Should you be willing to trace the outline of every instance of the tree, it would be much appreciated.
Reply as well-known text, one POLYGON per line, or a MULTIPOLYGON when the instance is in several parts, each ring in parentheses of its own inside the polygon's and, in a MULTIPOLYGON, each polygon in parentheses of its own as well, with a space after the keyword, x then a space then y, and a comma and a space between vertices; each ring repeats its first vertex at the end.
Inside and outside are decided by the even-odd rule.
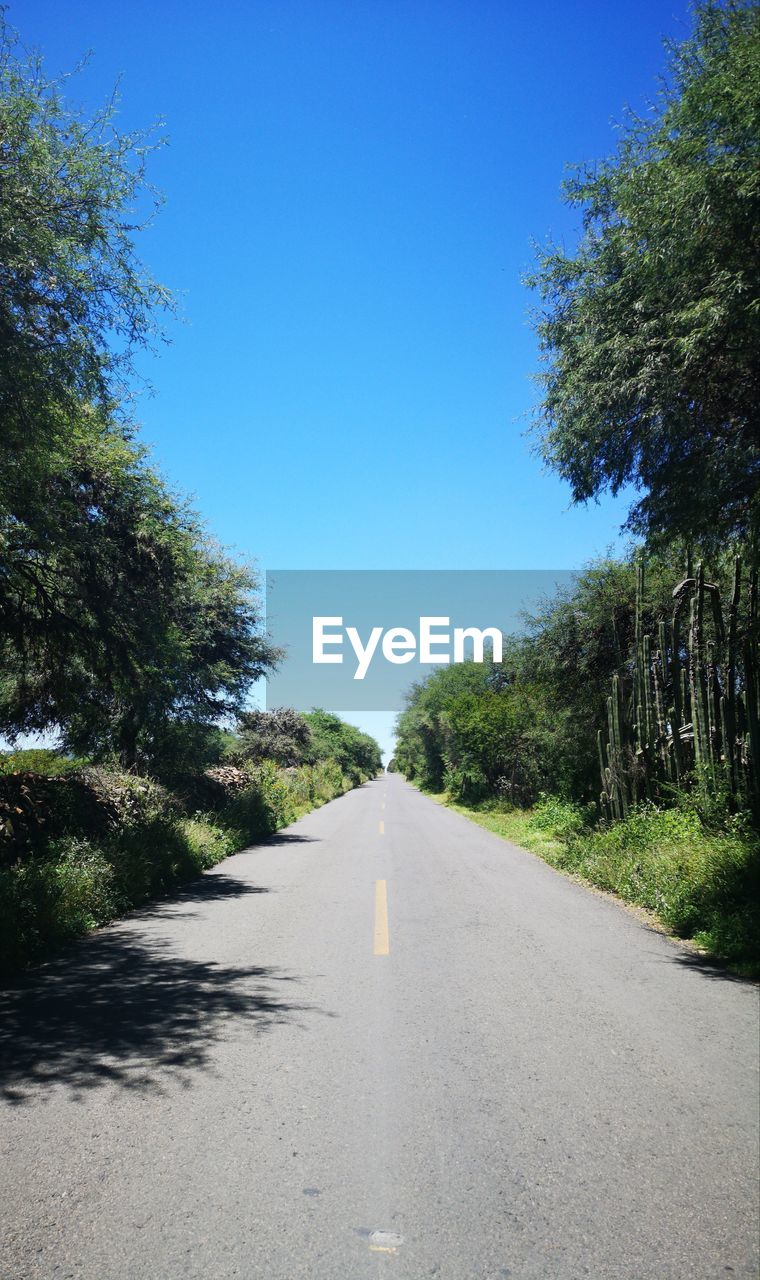
POLYGON ((260 633, 256 577, 216 548, 187 504, 178 500, 149 466, 121 403, 134 375, 133 353, 155 336, 155 315, 170 302, 165 290, 150 279, 137 258, 134 242, 141 221, 136 207, 154 204, 143 171, 149 140, 116 131, 113 101, 90 120, 68 104, 60 85, 45 78, 40 60, 23 56, 0 15, 0 732, 12 738, 22 731, 58 727, 67 747, 98 756, 116 752, 126 766, 149 766, 172 723, 209 725, 240 710, 249 684, 276 661, 276 653, 260 633))
POLYGON ((312 733, 308 722, 305 717, 292 708, 282 708, 271 711, 250 711, 243 714, 238 721, 239 745, 241 753, 246 757, 255 761, 268 759, 283 767, 291 767, 299 765, 309 758, 312 745, 312 733))
POLYGON ((670 77, 650 119, 629 118, 616 155, 565 183, 566 202, 584 210, 584 232, 573 255, 553 246, 541 253, 531 282, 542 298, 537 327, 545 362, 538 422, 545 461, 570 483, 576 503, 633 483, 642 495, 629 512, 628 527, 654 541, 758 537, 760 526, 760 245, 757 235, 760 215, 760 11, 756 4, 731 2, 699 5, 694 36, 679 47, 671 47, 670 77))
POLYGON ((34 475, 46 481, 16 512, 0 511, 0 659, 0 731, 8 735, 57 726, 71 750, 98 756, 116 753, 126 766, 149 764, 167 720, 208 724, 239 711, 249 685, 272 665, 278 655, 260 633, 256 576, 227 558, 209 539, 191 508, 175 499, 147 464, 141 451, 115 433, 100 435, 85 430, 73 434, 67 449, 40 455, 34 475))
POLYGON ((406 697, 406 706, 397 719, 397 743, 395 757, 398 768, 409 778, 419 781, 422 787, 438 792, 443 788, 444 775, 450 762, 447 757, 444 717, 453 700, 461 695, 473 694, 477 696, 491 688, 495 680, 494 669, 488 664, 465 662, 443 667, 431 673, 427 680, 413 684, 406 697))
POLYGON ((453 798, 470 803, 498 794, 503 801, 526 804, 548 785, 558 786, 560 773, 552 726, 546 724, 546 699, 527 671, 520 672, 520 642, 511 636, 506 642, 505 659, 501 664, 466 662, 440 668, 410 690, 405 709, 398 718, 395 766, 408 777, 435 791, 446 790, 453 798))
POLYGON ((376 776, 383 764, 379 746, 373 738, 333 714, 320 709, 315 709, 304 716, 311 733, 311 745, 307 759, 310 763, 330 759, 337 761, 342 771, 355 782, 376 776))
MULTIPOLYGON (((606 723, 606 705, 612 676, 627 676, 635 633, 636 554, 621 560, 603 559, 583 567, 573 583, 538 604, 526 620, 526 631, 514 649, 517 687, 531 686, 544 711, 544 722, 548 730, 553 790, 567 791, 582 799, 595 798, 598 793, 597 729, 606 723)), ((659 621, 669 622, 673 607, 672 588, 685 571, 677 556, 651 556, 648 562, 645 597, 642 609, 642 626, 656 632, 659 621)))
POLYGON ((147 156, 159 143, 156 133, 121 134, 116 127, 116 96, 90 118, 64 96, 65 79, 49 80, 38 55, 26 55, 0 10, 0 340, 3 356, 0 366, 0 415, 3 443, 28 450, 69 434, 69 412, 77 418, 83 404, 113 410, 134 378, 133 354, 157 337, 156 315, 172 306, 169 291, 152 279, 136 254, 135 235, 154 213, 158 200, 144 173, 147 156))

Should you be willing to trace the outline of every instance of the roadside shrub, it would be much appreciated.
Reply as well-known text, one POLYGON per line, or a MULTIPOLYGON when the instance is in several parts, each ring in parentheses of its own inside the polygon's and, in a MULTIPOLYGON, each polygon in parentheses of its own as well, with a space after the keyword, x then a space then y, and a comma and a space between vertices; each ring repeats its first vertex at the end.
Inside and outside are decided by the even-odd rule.
POLYGON ((176 801, 160 785, 148 779, 99 767, 86 765, 50 774, 40 774, 27 770, 0 773, 0 850, 4 861, 12 861, 33 851, 48 847, 52 841, 66 835, 87 837, 104 835, 125 827, 144 824, 157 816, 170 814, 176 810, 176 801))
POLYGON ((285 771, 285 779, 292 804, 299 813, 321 805, 350 789, 352 785, 351 779, 345 776, 337 762, 333 760, 325 760, 312 765, 305 765, 285 771))
POLYGON ((590 826, 593 819, 593 806, 585 806, 542 793, 540 800, 531 812, 530 826, 537 830, 550 832, 558 837, 566 839, 579 835, 590 826))
MULTIPOLYGON (((171 793, 155 781, 99 766, 77 764, 53 774, 0 770, 0 971, 10 972, 42 955, 47 948, 69 941, 193 877, 256 840, 266 837, 302 814, 344 792, 354 785, 336 760, 328 759, 284 771, 271 761, 218 764, 184 782, 185 794, 171 793)), ((48 765, 46 752, 39 764, 48 765)))
POLYGON ((115 883, 114 869, 102 853, 84 840, 69 839, 52 848, 47 857, 35 857, 22 864, 0 870, 0 971, 14 968, 26 960, 36 957, 45 947, 70 940, 111 919, 123 905, 115 883))
POLYGON ((274 763, 266 761, 249 768, 250 784, 245 788, 235 792, 220 811, 220 821, 226 826, 240 832, 244 843, 271 834, 294 819, 295 811, 285 777, 274 763))
POLYGON ((89 762, 85 760, 73 758, 53 749, 45 748, 28 748, 0 754, 0 774, 12 773, 20 771, 39 774, 49 777, 64 775, 80 768, 89 762))
POLYGON ((444 789, 454 802, 466 804, 475 804, 489 795, 490 789, 488 781, 483 771, 476 765, 464 764, 456 767, 449 766, 444 770, 443 781, 444 789))
POLYGON ((52 842, 44 852, 0 870, 0 971, 10 971, 40 955, 45 949, 73 939, 193 877, 235 851, 238 845, 233 835, 214 822, 200 817, 193 819, 171 819, 156 817, 141 826, 132 825, 99 840, 68 836, 52 842))
POLYGON ((236 833, 220 825, 215 815, 198 815, 194 817, 181 819, 178 824, 188 848, 193 865, 200 870, 209 869, 225 858, 237 852, 240 846, 236 833))
POLYGON ((103 852, 113 867, 124 901, 131 906, 142 904, 152 897, 166 892, 175 884, 189 878, 201 869, 180 822, 157 816, 142 825, 126 827, 102 844, 103 852))
POLYGON ((311 799, 314 804, 320 804, 325 803, 351 789, 353 785, 352 779, 343 772, 337 761, 328 759, 307 767, 310 780, 311 799))
MULTIPOLYGON (((271 834, 309 810, 342 794, 352 786, 352 780, 346 777, 335 760, 325 760, 312 765, 305 765, 283 770, 270 761, 244 766, 244 770, 234 770, 246 779, 242 786, 236 777, 234 785, 228 787, 226 801, 219 810, 219 819, 225 826, 238 832, 243 844, 271 834)), ((221 768, 213 772, 220 774, 230 770, 221 768)))
POLYGON ((569 834, 558 864, 587 878, 595 884, 656 913, 663 923, 681 937, 693 938, 724 959, 760 963, 760 842, 745 833, 717 834, 705 830, 695 810, 660 809, 648 804, 633 811, 626 819, 593 832, 569 834))

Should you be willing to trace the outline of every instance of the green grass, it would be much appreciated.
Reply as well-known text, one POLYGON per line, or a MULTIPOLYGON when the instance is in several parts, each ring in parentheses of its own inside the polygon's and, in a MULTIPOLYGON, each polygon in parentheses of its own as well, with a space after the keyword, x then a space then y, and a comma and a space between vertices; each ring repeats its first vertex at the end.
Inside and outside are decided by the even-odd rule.
POLYGON ((444 794, 434 797, 494 833, 533 852, 552 865, 653 914, 666 931, 690 942, 747 976, 760 976, 760 841, 738 820, 718 834, 705 829, 695 811, 641 806, 620 823, 594 826, 589 811, 549 796, 531 810, 499 809, 493 802, 474 807, 451 803, 444 794))

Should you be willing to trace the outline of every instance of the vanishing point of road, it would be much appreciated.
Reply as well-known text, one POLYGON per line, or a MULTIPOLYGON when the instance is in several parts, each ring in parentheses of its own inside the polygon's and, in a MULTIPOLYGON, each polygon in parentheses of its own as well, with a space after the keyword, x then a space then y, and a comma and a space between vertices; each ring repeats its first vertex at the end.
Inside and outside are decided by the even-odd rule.
POLYGON ((178 894, 102 930, 22 979, 0 998, 0 1275, 3 1280, 377 1280, 577 1280, 722 1280, 758 1274, 758 992, 654 931, 634 915, 419 794, 396 775, 378 778, 223 864, 178 894))

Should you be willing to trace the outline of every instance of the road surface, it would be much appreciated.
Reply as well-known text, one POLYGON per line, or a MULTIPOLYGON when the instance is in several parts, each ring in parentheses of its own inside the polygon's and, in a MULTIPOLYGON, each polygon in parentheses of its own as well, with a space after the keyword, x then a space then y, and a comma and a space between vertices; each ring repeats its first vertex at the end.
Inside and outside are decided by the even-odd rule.
POLYGON ((265 844, 236 855, 178 895, 102 931, 35 972, 2 998, 1 1276, 6 1280, 296 1280, 424 1280, 576 1280, 678 1280, 757 1276, 757 991, 708 967, 619 907, 421 795, 396 775, 380 778, 315 812, 265 844))

